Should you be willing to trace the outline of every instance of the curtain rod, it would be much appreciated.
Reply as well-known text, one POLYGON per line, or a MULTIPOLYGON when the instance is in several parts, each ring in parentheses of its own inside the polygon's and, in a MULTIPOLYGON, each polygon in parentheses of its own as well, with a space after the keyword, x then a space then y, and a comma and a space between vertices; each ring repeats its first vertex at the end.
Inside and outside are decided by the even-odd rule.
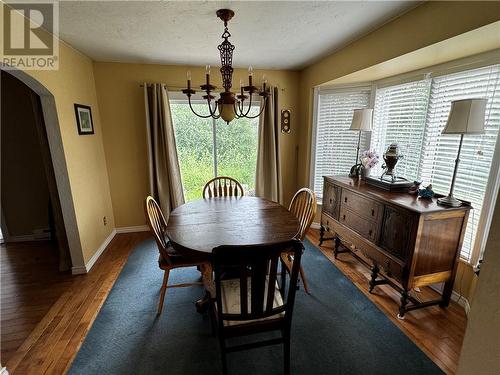
MULTIPOLYGON (((181 91, 187 88, 185 87, 170 86, 166 84, 161 84, 163 85, 167 88, 172 91, 181 91)), ((280 91, 284 92, 285 90, 285 88, 281 88, 277 86, 280 91)), ((148 83, 146 85, 149 87, 154 84, 152 83, 148 83)), ((143 88, 144 86, 144 84, 140 84, 139 87, 143 88)), ((200 92, 202 92, 201 89, 200 92)))
MULTIPOLYGON (((172 90, 177 91, 181 91, 185 89, 186 87, 169 86, 169 85, 162 83, 160 84, 164 86, 164 87, 169 89, 172 90)), ((152 83, 147 83, 146 86, 148 87, 150 87, 154 84, 152 83)), ((144 86, 144 84, 140 84, 139 87, 143 88, 144 86)))

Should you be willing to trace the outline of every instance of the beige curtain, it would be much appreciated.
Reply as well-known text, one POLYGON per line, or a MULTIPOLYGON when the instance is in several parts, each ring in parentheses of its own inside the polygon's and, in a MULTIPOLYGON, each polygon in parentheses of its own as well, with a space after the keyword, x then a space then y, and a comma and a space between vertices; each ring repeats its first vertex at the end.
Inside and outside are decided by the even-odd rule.
POLYGON ((271 94, 267 101, 264 111, 261 115, 259 121, 259 137, 257 161, 256 174, 256 188, 255 190, 256 196, 265 198, 282 204, 282 186, 280 168, 280 156, 278 112, 278 89, 275 87, 270 87, 271 94))
POLYGON ((144 83, 144 96, 145 102, 148 148, 150 193, 158 202, 167 220, 171 211, 184 203, 184 198, 177 152, 173 125, 172 122, 167 89, 164 84, 148 84, 144 83))

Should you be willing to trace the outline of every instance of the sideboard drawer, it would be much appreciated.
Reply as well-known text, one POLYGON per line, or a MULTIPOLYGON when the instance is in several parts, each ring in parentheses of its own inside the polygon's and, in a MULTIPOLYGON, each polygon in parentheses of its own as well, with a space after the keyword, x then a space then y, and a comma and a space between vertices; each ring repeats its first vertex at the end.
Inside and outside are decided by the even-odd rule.
POLYGON ((375 243, 377 239, 378 232, 378 228, 379 224, 376 222, 370 221, 354 212, 344 206, 341 206, 339 220, 344 225, 358 233, 362 236, 368 239, 372 242, 375 243))
POLYGON ((383 205, 373 200, 368 199, 362 196, 344 188, 342 191, 342 195, 341 206, 347 208, 361 216, 362 216, 370 220, 379 221, 380 218, 383 212, 383 205))

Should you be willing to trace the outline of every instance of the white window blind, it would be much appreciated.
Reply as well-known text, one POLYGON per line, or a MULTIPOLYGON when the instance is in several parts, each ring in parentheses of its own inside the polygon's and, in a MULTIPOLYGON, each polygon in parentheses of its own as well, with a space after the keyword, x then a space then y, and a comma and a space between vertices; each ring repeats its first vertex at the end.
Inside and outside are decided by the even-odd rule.
POLYGON ((474 246, 490 171, 498 133, 500 128, 500 64, 488 67, 437 77, 432 80, 422 151, 420 170, 420 176, 424 183, 432 183, 434 191, 443 194, 448 194, 459 144, 459 135, 442 135, 441 133, 445 126, 451 106, 451 101, 469 98, 488 98, 485 122, 485 133, 481 135, 465 135, 462 148, 459 167, 454 190, 454 194, 457 198, 470 201, 474 209, 471 211, 463 244, 461 255, 465 260, 470 261, 474 246))
MULTIPOLYGON (((331 90, 319 93, 317 105, 316 139, 313 183, 315 192, 321 199, 323 187, 323 176, 328 175, 342 174, 347 175, 352 167, 356 162, 356 155, 359 132, 349 130, 353 115, 353 110, 369 107, 371 91, 370 87, 349 89, 331 90)), ((360 152, 367 148, 369 141, 369 132, 362 132, 360 152)))
POLYGON ((381 175, 383 162, 382 155, 391 143, 397 143, 403 156, 399 161, 396 170, 398 174, 409 179, 417 179, 425 125, 431 79, 425 79, 408 83, 377 89, 376 93, 371 147, 379 153, 381 162, 371 174, 381 175))

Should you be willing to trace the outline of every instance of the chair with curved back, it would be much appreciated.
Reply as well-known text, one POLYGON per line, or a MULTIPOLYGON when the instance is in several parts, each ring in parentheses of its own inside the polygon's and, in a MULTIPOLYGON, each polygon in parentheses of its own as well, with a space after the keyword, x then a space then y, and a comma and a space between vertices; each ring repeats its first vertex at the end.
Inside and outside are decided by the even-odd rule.
POLYGON ((187 256, 178 252, 172 247, 165 234, 166 226, 166 221, 162 212, 158 204, 153 197, 148 196, 145 201, 145 213, 149 227, 155 238, 160 255, 158 260, 160 269, 165 271, 162 285, 160 295, 157 314, 161 314, 164 300, 167 288, 180 287, 185 287, 195 285, 204 285, 200 282, 184 283, 180 284, 168 285, 169 274, 171 269, 186 267, 191 267, 195 266, 201 269, 207 269, 203 267, 211 267, 210 263, 196 258, 187 256))
POLYGON ((203 198, 224 197, 240 197, 244 196, 244 192, 243 188, 239 182, 235 179, 231 177, 224 176, 220 176, 212 179, 205 184, 203 191, 203 198))
MULTIPOLYGON (((316 214, 317 204, 317 200, 314 192, 307 188, 303 188, 298 190, 292 199, 288 210, 297 217, 299 221, 299 231, 296 238, 303 241, 316 214)), ((292 269, 291 265, 293 261, 293 255, 287 253, 282 254, 282 259, 288 270, 292 269)), ((309 290, 302 266, 300 268, 300 276, 306 293, 309 293, 309 290)))

